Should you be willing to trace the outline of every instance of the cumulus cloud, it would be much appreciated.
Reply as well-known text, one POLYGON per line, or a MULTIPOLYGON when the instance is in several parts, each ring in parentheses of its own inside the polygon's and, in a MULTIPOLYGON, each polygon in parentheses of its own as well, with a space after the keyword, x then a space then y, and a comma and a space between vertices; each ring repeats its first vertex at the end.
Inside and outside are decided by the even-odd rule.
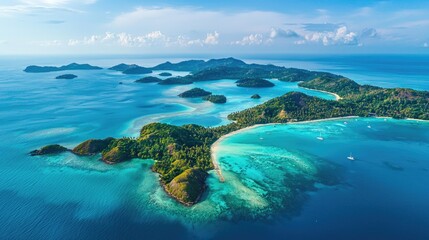
POLYGON ((128 47, 140 47, 157 45, 162 46, 171 46, 175 45, 182 46, 190 46, 197 45, 201 46, 210 45, 216 45, 219 43, 219 39, 220 35, 217 31, 206 34, 205 38, 198 38, 192 39, 186 36, 180 35, 176 37, 171 37, 167 36, 160 31, 153 31, 146 34, 139 35, 135 35, 128 33, 124 32, 118 33, 107 32, 103 35, 94 35, 86 37, 80 40, 75 39, 71 39, 67 42, 69 46, 86 45, 92 45, 96 44, 101 45, 116 45, 128 47))
MULTIPOLYGON (((321 43, 325 46, 332 45, 357 45, 359 44, 358 39, 358 35, 354 32, 348 30, 346 26, 339 26, 335 31, 313 32, 305 35, 305 38, 304 36, 306 42, 321 43)), ((301 41, 294 42, 298 44, 303 44, 303 42, 301 41)))
POLYGON ((274 39, 277 38, 295 38, 300 36, 294 31, 289 29, 287 30, 286 30, 279 28, 271 28, 270 34, 270 38, 274 39))
POLYGON ((216 31, 212 33, 208 33, 205 40, 204 41, 205 44, 212 45, 217 45, 219 42, 219 33, 216 31))
POLYGON ((262 34, 250 34, 250 35, 243 37, 241 40, 233 42, 233 44, 245 46, 246 45, 259 45, 263 43, 264 39, 262 34))

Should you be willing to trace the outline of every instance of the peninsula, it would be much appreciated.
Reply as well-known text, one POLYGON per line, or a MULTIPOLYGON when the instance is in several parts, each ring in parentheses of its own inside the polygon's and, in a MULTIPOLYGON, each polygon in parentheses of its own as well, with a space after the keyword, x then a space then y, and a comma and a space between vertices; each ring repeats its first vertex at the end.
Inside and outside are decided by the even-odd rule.
MULTIPOLYGON (((282 81, 300 81, 299 86, 338 94, 341 98, 336 101, 309 96, 300 92, 290 92, 249 109, 232 113, 228 117, 233 123, 217 127, 209 128, 193 124, 178 126, 160 123, 151 123, 142 127, 138 138, 110 138, 102 140, 88 140, 79 145, 71 152, 81 155, 101 154, 101 159, 110 165, 130 160, 135 158, 156 160, 152 168, 155 172, 159 173, 160 181, 167 193, 180 202, 189 206, 198 202, 206 188, 205 182, 208 171, 215 168, 211 159, 211 145, 222 136, 235 131, 258 124, 277 123, 283 123, 339 117, 356 116, 364 117, 373 115, 398 118, 411 118, 429 120, 429 92, 398 88, 388 89, 366 85, 361 85, 345 77, 328 73, 318 72, 280 67, 269 65, 246 64, 239 60, 229 58, 206 61, 188 61, 176 64, 168 63, 154 67, 158 70, 184 70, 195 71, 187 76, 178 79, 188 84, 197 81, 224 79, 241 79, 245 76, 252 78, 277 78, 282 81)), ((65 151, 60 145, 53 145, 53 153, 65 151)), ((31 152, 41 156, 46 152, 44 148, 31 152)))

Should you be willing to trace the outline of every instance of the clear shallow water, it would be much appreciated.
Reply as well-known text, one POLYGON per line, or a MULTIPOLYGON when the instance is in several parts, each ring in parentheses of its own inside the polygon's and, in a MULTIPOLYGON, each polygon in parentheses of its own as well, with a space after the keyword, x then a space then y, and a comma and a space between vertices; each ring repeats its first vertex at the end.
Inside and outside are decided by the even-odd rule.
MULTIPOLYGON (((89 138, 117 137, 135 135, 143 124, 154 121, 160 121, 175 124, 196 123, 208 126, 214 126, 226 123, 226 115, 230 112, 250 107, 293 90, 299 90, 316 96, 333 99, 332 95, 299 89, 296 84, 274 81, 276 88, 256 90, 263 98, 255 101, 249 98, 256 91, 234 87, 232 81, 227 80, 199 83, 186 86, 161 86, 154 84, 137 84, 132 82, 141 76, 127 76, 106 70, 86 71, 71 71, 80 77, 74 80, 56 80, 57 73, 27 74, 21 71, 26 65, 35 64, 60 65, 75 61, 108 67, 121 62, 134 63, 150 66, 164 61, 164 59, 87 57, 63 57, 47 58, 17 58, 0 60, 0 161, 0 239, 85 239, 104 238, 109 239, 146 237, 151 238, 187 238, 236 237, 239 233, 253 235, 272 233, 273 237, 296 236, 307 232, 298 230, 312 226, 314 214, 323 215, 330 219, 324 209, 333 210, 330 204, 320 207, 318 199, 330 203, 338 196, 335 189, 343 189, 343 182, 337 187, 328 187, 320 183, 330 180, 329 176, 343 176, 346 183, 352 175, 344 166, 329 158, 329 147, 313 153, 313 144, 300 142, 301 138, 290 129, 279 133, 283 143, 303 143, 291 148, 271 140, 273 145, 252 135, 236 135, 244 144, 231 144, 221 148, 232 158, 230 166, 225 165, 226 183, 220 184, 214 173, 208 178, 209 188, 203 201, 192 208, 183 207, 168 197, 160 187, 156 175, 150 171, 151 161, 138 160, 113 166, 102 164, 97 157, 81 158, 68 154, 46 157, 30 157, 26 154, 31 150, 50 143, 60 143, 69 147, 89 138), (226 105, 216 105, 198 100, 179 99, 176 95, 197 85, 216 94, 224 94, 229 98, 226 105), (284 179, 285 170, 298 172, 294 180, 310 179, 321 190, 287 195, 290 186, 280 185, 276 180, 284 179), (333 175, 320 175, 313 169, 321 169, 333 175), (296 135, 296 139, 284 140, 289 134, 296 135), (245 150, 250 154, 240 155, 235 152, 245 150), (291 158, 296 160, 295 164, 283 161, 291 158), (292 198, 296 204, 292 206, 286 205, 292 198), (272 165, 265 165, 264 161, 271 161, 272 165), (246 160, 249 155, 254 161, 246 160), (293 219, 285 222, 284 217, 293 219)), ((387 132, 380 131, 376 138, 390 139, 388 131, 399 131, 397 142, 404 145, 408 155, 401 155, 427 167, 420 156, 427 156, 427 125, 419 124, 403 129, 401 124, 391 126, 387 132)), ((392 180, 394 184, 402 183, 401 188, 413 180, 398 177, 402 172, 413 179, 418 176, 425 183, 427 175, 416 174, 411 167, 399 165, 405 170, 392 172, 387 178, 398 178, 403 181, 392 180)), ((406 192, 423 201, 427 196, 414 186, 406 192)), ((411 211, 410 217, 420 217, 421 227, 427 227, 426 215, 416 215, 411 211)), ((397 204, 408 212, 408 205, 424 206, 424 202, 413 200, 409 205, 397 204)), ((373 136, 365 136, 358 142, 350 141, 357 148, 373 136)), ((331 219, 317 231, 326 234, 325 227, 337 224, 331 219)), ((367 186, 357 182, 355 188, 364 194, 367 186)), ((397 169, 397 163, 384 163, 383 168, 397 169)), ((393 188, 389 179, 377 186, 393 188)), ((346 191, 342 199, 348 199, 353 195, 346 191)), ((308 189, 305 180, 298 188, 308 189)), ((188 74, 183 72, 173 72, 174 76, 188 74)), ((371 200, 382 199, 379 195, 373 195, 371 200)), ((358 150, 352 149, 344 152, 352 151, 358 157, 358 150)), ((379 158, 385 157, 385 152, 379 152, 379 158)), ((378 167, 371 170, 377 175, 378 167)), ((314 136, 307 136, 310 142, 314 136)))
POLYGON ((427 183, 429 179, 429 123, 425 122, 372 119, 352 119, 301 124, 277 125, 259 127, 229 137, 220 143, 218 155, 220 167, 224 171, 227 185, 229 175, 236 176, 237 180, 247 187, 251 193, 268 201, 270 206, 276 205, 279 199, 294 203, 287 195, 288 183, 290 179, 289 173, 301 168, 309 168, 311 173, 318 162, 335 166, 335 171, 318 177, 319 181, 340 174, 340 183, 333 186, 315 183, 318 192, 307 192, 308 201, 294 209, 285 208, 293 214, 298 212, 297 217, 290 219, 279 219, 267 228, 262 225, 250 223, 227 231, 226 235, 247 231, 249 237, 257 237, 303 239, 427 239, 429 235, 429 219, 427 183), (356 161, 351 161, 346 158, 352 152, 356 161), (321 141, 316 138, 321 133, 325 140, 321 141), (291 170, 290 163, 296 164, 291 170), (279 189, 282 194, 276 194, 279 189))

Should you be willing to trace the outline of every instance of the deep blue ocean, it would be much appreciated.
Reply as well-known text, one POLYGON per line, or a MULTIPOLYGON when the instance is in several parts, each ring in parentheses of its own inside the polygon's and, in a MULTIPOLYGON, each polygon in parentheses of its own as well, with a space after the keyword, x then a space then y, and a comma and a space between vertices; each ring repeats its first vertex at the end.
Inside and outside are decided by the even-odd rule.
MULTIPOLYGON (((167 61, 177 62, 188 59, 209 59, 215 56, 3 56, 0 59, 0 239, 272 239, 429 239, 429 122, 409 120, 375 119, 362 118, 283 125, 271 125, 250 129, 227 138, 220 142, 215 152, 226 180, 221 184, 213 171, 207 181, 209 187, 201 202, 192 207, 184 207, 167 196, 159 184, 157 175, 150 170, 152 160, 136 160, 111 166, 99 161, 99 156, 79 157, 66 153, 54 156, 30 157, 27 152, 48 144, 58 143, 70 148, 89 138, 136 136, 143 124, 156 121, 179 125, 193 123, 209 126, 216 126, 228 123, 227 117, 229 113, 248 108, 290 91, 298 91, 328 99, 335 99, 333 95, 299 88, 296 84, 270 80, 277 85, 269 89, 249 89, 237 88, 232 80, 207 81, 184 86, 168 86, 134 83, 140 76, 129 76, 110 70, 73 71, 48 73, 26 73, 22 71, 27 65, 64 65, 72 62, 87 63, 107 68, 122 62, 151 66, 167 61), (177 94, 194 87, 200 87, 217 94, 225 94, 229 100, 225 105, 217 105, 197 99, 181 99, 177 94), (62 73, 74 73, 79 77, 72 80, 54 79, 62 73), (255 92, 262 96, 260 100, 249 99, 255 92), (355 157, 355 161, 347 160, 350 153, 355 157), (319 135, 324 137, 324 141, 316 140, 319 135)), ((233 56, 251 63, 263 63, 330 72, 343 75, 360 83, 386 87, 402 87, 429 91, 429 55, 423 55, 265 55, 252 56, 233 56)), ((170 71, 175 77, 189 73, 170 71)))

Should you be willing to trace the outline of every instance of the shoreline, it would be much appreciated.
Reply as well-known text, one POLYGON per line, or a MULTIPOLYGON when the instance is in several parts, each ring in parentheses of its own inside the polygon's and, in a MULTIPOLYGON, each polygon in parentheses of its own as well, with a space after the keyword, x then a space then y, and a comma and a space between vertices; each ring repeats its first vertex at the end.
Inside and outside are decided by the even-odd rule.
POLYGON ((225 180, 224 176, 222 175, 222 171, 217 160, 217 156, 216 153, 219 149, 219 146, 220 142, 229 137, 240 133, 251 129, 260 127, 265 126, 277 125, 296 124, 301 124, 317 122, 328 121, 332 121, 344 119, 350 119, 359 118, 359 116, 347 116, 343 117, 339 117, 322 119, 294 122, 284 123, 273 123, 261 124, 257 124, 234 131, 222 136, 211 145, 210 149, 211 153, 211 157, 214 170, 218 176, 219 177, 219 181, 224 182, 225 180))
POLYGON ((322 90, 313 89, 304 87, 302 87, 298 85, 298 87, 303 89, 315 91, 329 94, 334 96, 336 101, 338 101, 342 99, 339 95, 335 93, 322 90))

